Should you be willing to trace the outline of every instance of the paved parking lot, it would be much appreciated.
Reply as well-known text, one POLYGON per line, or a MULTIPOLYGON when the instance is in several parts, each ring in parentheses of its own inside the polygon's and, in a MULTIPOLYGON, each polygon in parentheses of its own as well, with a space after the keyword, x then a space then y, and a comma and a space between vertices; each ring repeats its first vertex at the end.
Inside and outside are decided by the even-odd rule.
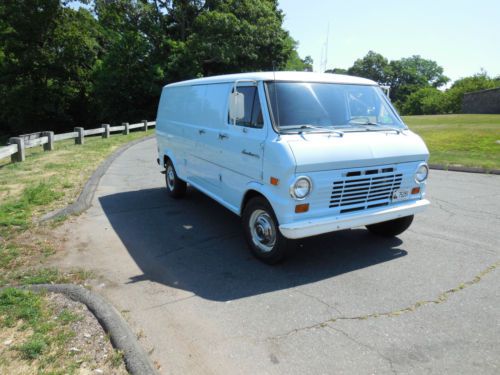
POLYGON ((383 239, 372 236, 365 229, 355 229, 304 240, 286 263, 273 267, 258 262, 247 251, 238 217, 198 192, 191 190, 185 200, 175 201, 167 198, 163 178, 155 161, 155 140, 150 140, 131 147, 115 161, 100 182, 92 208, 78 218, 72 219, 60 229, 68 237, 66 255, 59 260, 60 266, 91 268, 100 277, 93 287, 121 310, 165 374, 343 374, 428 373, 499 374, 500 367, 500 176, 431 171, 428 196, 432 203, 428 211, 416 218, 411 228, 397 239, 383 239))

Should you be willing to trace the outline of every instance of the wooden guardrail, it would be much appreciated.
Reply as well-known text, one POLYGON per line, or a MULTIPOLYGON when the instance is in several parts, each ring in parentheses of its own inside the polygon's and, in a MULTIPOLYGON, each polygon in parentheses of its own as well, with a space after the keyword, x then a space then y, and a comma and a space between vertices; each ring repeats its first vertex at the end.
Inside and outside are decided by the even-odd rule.
POLYGON ((36 136, 31 135, 27 135, 16 137, 10 137, 8 146, 0 147, 0 160, 10 156, 12 162, 21 162, 25 160, 26 155, 25 150, 37 146, 43 146, 45 151, 53 151, 55 142, 68 139, 74 139, 76 144, 84 144, 85 136, 93 136, 101 134, 102 138, 109 138, 112 133, 120 131, 124 135, 129 134, 130 130, 139 129, 146 131, 151 127, 155 127, 156 122, 144 120, 142 122, 133 124, 125 123, 119 126, 111 126, 108 124, 103 124, 100 128, 90 129, 85 129, 81 127, 74 128, 73 132, 59 134, 55 134, 51 131, 47 131, 36 134, 36 136))

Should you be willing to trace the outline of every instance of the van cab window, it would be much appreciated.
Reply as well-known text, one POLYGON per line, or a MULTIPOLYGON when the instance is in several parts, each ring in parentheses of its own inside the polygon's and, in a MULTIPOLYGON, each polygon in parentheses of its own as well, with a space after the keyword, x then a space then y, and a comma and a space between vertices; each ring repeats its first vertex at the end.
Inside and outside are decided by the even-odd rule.
MULTIPOLYGON (((257 87, 253 86, 243 86, 236 89, 244 95, 244 117, 241 119, 236 121, 236 125, 241 126, 256 128, 263 128, 263 118, 259 98, 257 87)), ((228 114, 228 122, 232 123, 230 119, 228 114)))
POLYGON ((390 104, 378 86, 370 85, 344 84, 304 82, 268 82, 267 84, 272 114, 276 125, 282 129, 302 127, 307 126, 311 129, 324 128, 339 128, 343 131, 375 130, 390 127, 404 130, 405 126, 391 109, 390 104))

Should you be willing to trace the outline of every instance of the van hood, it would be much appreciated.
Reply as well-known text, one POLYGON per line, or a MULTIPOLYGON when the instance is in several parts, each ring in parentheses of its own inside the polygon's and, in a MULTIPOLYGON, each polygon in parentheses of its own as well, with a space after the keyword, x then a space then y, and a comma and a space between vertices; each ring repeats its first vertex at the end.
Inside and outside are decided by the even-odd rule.
POLYGON ((282 140, 288 143, 295 158, 297 173, 370 166, 418 161, 427 161, 429 152, 421 137, 406 129, 399 134, 393 131, 345 132, 343 136, 333 133, 308 133, 288 135, 282 135, 282 140))

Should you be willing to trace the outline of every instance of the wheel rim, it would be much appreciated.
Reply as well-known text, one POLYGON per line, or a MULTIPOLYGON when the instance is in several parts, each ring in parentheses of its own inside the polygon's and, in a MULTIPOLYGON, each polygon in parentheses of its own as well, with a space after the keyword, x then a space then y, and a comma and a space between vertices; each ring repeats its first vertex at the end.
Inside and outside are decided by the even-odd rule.
POLYGON ((166 177, 167 175, 167 183, 168 187, 170 190, 174 190, 175 179, 175 175, 173 167, 170 164, 167 168, 166 177))
POLYGON ((272 251, 273 248, 276 242, 276 229, 274 221, 270 215, 266 211, 262 210, 256 210, 250 215, 249 225, 253 243, 257 247, 262 251, 266 253, 272 251))

